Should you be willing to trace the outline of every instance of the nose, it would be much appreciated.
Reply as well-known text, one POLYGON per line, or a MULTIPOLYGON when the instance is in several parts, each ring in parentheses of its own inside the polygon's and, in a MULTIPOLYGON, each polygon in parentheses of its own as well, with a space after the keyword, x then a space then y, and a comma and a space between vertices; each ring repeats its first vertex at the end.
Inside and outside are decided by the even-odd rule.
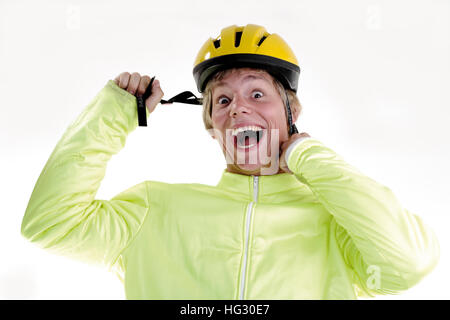
POLYGON ((243 98, 238 95, 235 95, 234 99, 231 101, 230 106, 230 117, 234 117, 236 116, 240 113, 251 113, 251 107, 247 104, 243 98))

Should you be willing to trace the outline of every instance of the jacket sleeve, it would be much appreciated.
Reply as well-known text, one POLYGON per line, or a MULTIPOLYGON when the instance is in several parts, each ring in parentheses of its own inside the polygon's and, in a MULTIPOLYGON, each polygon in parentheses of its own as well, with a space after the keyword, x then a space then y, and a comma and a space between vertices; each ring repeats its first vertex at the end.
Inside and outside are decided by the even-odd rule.
POLYGON ((137 127, 137 112, 135 97, 117 86, 113 81, 109 81, 75 121, 69 126, 56 146, 41 173, 34 188, 22 221, 21 231, 23 236, 42 247, 58 253, 91 263, 112 266, 122 251, 136 235, 149 209, 147 187, 146 183, 139 184, 121 193, 108 201, 95 199, 96 193, 104 176, 108 160, 124 147, 127 135, 137 127))
POLYGON ((376 294, 396 294, 413 286, 435 267, 439 259, 439 244, 432 230, 424 224, 421 218, 402 207, 390 189, 376 182, 345 162, 340 156, 316 139, 305 139, 294 148, 288 158, 288 167, 301 182, 307 184, 320 203, 333 215, 334 233, 345 261, 352 271, 357 294, 364 296, 372 296, 376 294))

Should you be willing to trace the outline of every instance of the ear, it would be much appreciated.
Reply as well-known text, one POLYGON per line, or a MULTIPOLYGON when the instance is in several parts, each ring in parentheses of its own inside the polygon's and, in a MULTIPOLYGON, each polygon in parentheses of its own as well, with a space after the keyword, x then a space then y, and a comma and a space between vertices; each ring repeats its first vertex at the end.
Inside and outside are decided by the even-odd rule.
POLYGON ((293 123, 295 123, 297 120, 300 114, 300 107, 295 106, 291 106, 291 110, 292 118, 293 123))
POLYGON ((215 132, 214 128, 210 128, 212 129, 208 129, 207 131, 211 138, 214 140, 216 139, 215 132))

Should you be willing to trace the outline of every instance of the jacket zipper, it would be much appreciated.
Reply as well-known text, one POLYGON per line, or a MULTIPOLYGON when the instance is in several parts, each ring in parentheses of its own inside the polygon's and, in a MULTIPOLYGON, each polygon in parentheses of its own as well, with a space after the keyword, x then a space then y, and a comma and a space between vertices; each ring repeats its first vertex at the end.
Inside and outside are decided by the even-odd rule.
POLYGON ((249 237, 250 225, 253 206, 257 201, 258 193, 258 176, 253 176, 253 201, 250 202, 247 209, 246 216, 245 242, 244 254, 244 258, 243 265, 241 271, 241 276, 240 287, 239 300, 243 300, 244 291, 245 283, 245 279, 247 264, 249 237))

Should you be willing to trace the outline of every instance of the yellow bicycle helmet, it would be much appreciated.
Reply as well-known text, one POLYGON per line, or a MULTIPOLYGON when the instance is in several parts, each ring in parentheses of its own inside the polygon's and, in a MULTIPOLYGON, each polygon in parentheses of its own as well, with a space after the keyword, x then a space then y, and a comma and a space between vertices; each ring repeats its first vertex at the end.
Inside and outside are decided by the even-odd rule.
MULTIPOLYGON (((203 93, 207 83, 216 72, 227 69, 246 67, 264 69, 275 78, 282 83, 285 88, 297 92, 300 69, 296 58, 293 52, 287 44, 279 35, 268 33, 264 27, 252 24, 244 26, 233 25, 222 29, 220 36, 215 39, 211 38, 206 41, 198 53, 194 63, 193 75, 199 92, 203 93)), ((167 100, 160 100, 161 104, 178 102, 187 104, 202 105, 203 99, 196 97, 191 91, 185 91, 167 100)), ((144 102, 151 94, 151 83, 142 97, 138 96, 138 118, 140 126, 147 126, 144 102)), ((289 100, 286 93, 286 112, 289 131, 289 135, 299 132, 292 122, 292 115, 289 100)))
POLYGON ((270 74, 280 81, 286 88, 297 92, 299 74, 300 70, 297 60, 292 50, 280 36, 274 33, 268 33, 264 27, 252 24, 244 26, 239 26, 233 25, 222 29, 220 36, 214 39, 210 38, 203 45, 198 53, 194 63, 193 73, 197 86, 198 90, 201 94, 204 90, 208 81, 218 71, 230 68, 247 67, 264 69, 270 74))
MULTIPOLYGON (((198 53, 194 63, 193 75, 199 92, 203 93, 207 83, 213 76, 216 72, 232 68, 240 68, 245 67, 262 69, 265 70, 281 83, 285 88, 297 92, 300 69, 298 62, 292 50, 280 36, 274 33, 268 33, 264 27, 252 24, 248 24, 245 26, 240 26, 232 25, 221 30, 220 36, 215 39, 211 38, 205 42, 198 53)), ((292 120, 292 113, 286 91, 286 109, 287 121, 290 135, 299 132, 292 120)))

